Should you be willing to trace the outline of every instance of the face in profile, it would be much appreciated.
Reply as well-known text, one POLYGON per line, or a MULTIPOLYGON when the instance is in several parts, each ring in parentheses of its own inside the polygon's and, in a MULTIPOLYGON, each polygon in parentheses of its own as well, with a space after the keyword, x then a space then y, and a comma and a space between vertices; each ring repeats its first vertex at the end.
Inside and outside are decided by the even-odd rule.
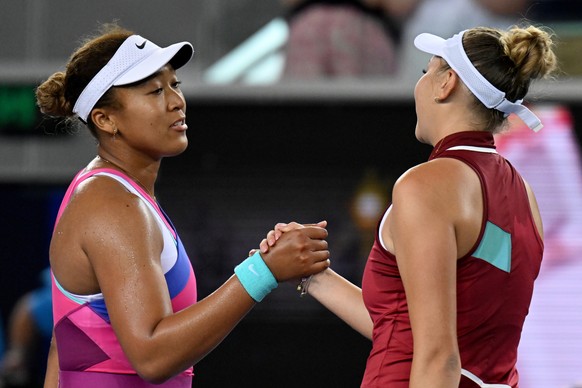
POLYGON ((139 83, 116 88, 116 97, 121 107, 109 114, 114 120, 120 133, 130 146, 155 159, 168 156, 178 155, 186 149, 188 144, 186 133, 188 128, 185 121, 186 103, 175 70, 168 63, 152 76, 139 83))

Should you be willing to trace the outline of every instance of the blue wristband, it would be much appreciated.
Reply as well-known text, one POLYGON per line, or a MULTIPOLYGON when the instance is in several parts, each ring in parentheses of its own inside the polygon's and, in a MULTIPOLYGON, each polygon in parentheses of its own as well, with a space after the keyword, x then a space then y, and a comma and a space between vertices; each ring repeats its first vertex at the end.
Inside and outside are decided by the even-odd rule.
POLYGON ((278 286, 278 283, 270 270, 263 260, 258 250, 256 253, 245 260, 237 266, 236 266, 234 271, 243 286, 250 296, 257 302, 259 302, 274 289, 278 286))

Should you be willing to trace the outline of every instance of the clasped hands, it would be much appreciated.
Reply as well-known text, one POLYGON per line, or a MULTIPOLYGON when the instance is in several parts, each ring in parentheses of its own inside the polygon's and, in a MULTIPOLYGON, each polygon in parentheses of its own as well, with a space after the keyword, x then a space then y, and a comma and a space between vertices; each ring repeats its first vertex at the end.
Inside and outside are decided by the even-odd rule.
MULTIPOLYGON (((330 266, 328 244, 326 240, 328 234, 326 228, 328 222, 322 221, 316 224, 300 224, 296 222, 276 224, 273 230, 269 231, 266 238, 262 240, 259 246, 261 256, 278 282, 294 280, 321 272, 330 266)), ((248 253, 252 256, 258 250, 254 249, 248 253)))

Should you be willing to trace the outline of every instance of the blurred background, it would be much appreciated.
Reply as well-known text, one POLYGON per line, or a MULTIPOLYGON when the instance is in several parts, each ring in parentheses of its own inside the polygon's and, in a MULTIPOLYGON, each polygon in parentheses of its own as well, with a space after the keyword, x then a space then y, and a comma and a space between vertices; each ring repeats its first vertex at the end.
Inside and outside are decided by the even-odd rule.
MULTIPOLYGON (((523 388, 573 388, 582 381, 582 181, 580 154, 582 131, 582 3, 577 0, 275 0, 253 1, 197 0, 123 0, 0 0, 0 212, 1 228, 0 307, 0 387, 38 387, 43 377, 47 338, 51 330, 50 291, 45 287, 48 249, 56 210, 73 175, 95 156, 95 144, 87 131, 72 131, 63 124, 42 118, 34 105, 34 87, 51 74, 61 69, 83 38, 96 32, 100 23, 115 21, 162 46, 187 39, 195 46, 195 59, 179 72, 188 104, 189 148, 183 155, 163 161, 157 189, 158 199, 178 229, 196 270, 201 298, 216 289, 277 222, 328 220, 333 268, 358 285, 379 216, 389 204, 393 181, 411 166, 426 160, 431 150, 414 139, 415 113, 412 90, 429 58, 413 50, 412 39, 422 31, 447 37, 461 30, 480 25, 504 27, 525 21, 550 27, 556 34, 561 71, 555 80, 536 83, 530 93, 531 108, 542 118, 546 128, 534 135, 516 120, 510 133, 498 138, 498 150, 517 166, 536 191, 544 219, 546 254, 520 347, 520 374, 523 388)), ((371 344, 309 298, 300 298, 291 284, 283 284, 249 314, 219 347, 195 367, 195 387, 358 387, 371 344)))

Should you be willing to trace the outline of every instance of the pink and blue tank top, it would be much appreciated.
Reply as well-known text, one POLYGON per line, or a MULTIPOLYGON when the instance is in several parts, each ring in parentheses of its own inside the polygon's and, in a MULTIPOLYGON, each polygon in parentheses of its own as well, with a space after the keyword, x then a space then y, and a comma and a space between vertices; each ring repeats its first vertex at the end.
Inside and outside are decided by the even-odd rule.
MULTIPOLYGON (((192 383, 192 367, 161 385, 153 385, 140 378, 125 355, 110 323, 107 307, 102 294, 86 295, 79 295, 67 292, 53 276, 53 303, 54 329, 58 350, 60 387, 137 387, 190 388, 192 383)), ((139 186, 119 171, 111 169, 97 169, 90 171, 82 171, 76 176, 66 192, 57 216, 57 223, 77 186, 86 179, 95 176, 106 176, 117 181, 143 201, 155 217, 163 234, 164 246, 160 258, 171 300, 173 311, 177 312, 195 303, 197 298, 196 281, 192 266, 178 235, 170 221, 158 204, 139 186)))

